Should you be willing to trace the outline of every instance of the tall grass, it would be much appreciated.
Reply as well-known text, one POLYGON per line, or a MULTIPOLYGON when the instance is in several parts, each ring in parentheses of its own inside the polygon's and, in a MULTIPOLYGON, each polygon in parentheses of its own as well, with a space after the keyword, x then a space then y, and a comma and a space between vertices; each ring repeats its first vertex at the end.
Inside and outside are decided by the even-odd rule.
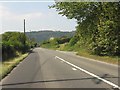
POLYGON ((6 75, 12 71, 14 67, 16 67, 26 56, 27 58, 28 53, 24 54, 19 55, 19 57, 16 57, 12 59, 6 60, 8 61, 0 62, 0 80, 4 78, 6 75))

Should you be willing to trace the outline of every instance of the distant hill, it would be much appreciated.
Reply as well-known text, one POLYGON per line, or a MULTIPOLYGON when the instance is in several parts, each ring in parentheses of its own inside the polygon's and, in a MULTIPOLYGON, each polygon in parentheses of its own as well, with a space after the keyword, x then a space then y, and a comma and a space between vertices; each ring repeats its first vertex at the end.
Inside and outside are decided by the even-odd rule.
POLYGON ((31 32, 26 32, 26 35, 30 38, 34 38, 36 42, 39 42, 40 43, 44 41, 44 40, 48 40, 51 36, 52 37, 58 38, 63 36, 72 37, 75 33, 75 31, 68 32, 56 31, 35 31, 31 32))

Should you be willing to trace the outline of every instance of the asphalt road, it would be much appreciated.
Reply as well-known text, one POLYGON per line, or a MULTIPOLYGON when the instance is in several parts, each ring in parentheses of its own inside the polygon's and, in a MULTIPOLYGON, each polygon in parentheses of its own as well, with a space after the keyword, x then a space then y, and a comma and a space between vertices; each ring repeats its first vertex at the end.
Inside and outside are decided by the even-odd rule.
POLYGON ((114 65, 104 63, 92 60, 87 59, 76 55, 74 53, 68 52, 59 51, 51 50, 40 48, 35 48, 32 53, 15 68, 13 70, 10 74, 1 81, 2 83, 3 88, 108 88, 112 89, 114 87, 118 87, 118 67, 114 65))

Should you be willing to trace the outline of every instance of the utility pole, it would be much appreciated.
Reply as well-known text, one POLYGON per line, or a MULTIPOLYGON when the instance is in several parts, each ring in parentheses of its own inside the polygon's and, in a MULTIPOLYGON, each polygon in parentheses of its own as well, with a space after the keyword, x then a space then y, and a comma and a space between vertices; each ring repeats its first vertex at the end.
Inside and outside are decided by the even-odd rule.
POLYGON ((25 18, 24 20, 24 46, 26 41, 25 30, 25 18))

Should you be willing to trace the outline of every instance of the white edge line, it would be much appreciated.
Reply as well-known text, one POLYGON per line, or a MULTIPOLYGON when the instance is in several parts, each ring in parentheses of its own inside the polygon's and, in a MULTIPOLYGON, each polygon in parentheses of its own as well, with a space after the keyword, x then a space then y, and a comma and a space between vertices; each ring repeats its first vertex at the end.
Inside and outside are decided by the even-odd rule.
POLYGON ((85 73, 90 75, 108 84, 114 87, 115 88, 116 88, 120 89, 120 87, 117 85, 111 82, 100 77, 88 71, 77 66, 61 58, 57 56, 54 57, 57 58, 70 65, 76 68, 77 69, 78 69, 84 72, 85 73))
POLYGON ((74 68, 72 68, 73 71, 74 69, 74 71, 78 69, 74 68))
MULTIPOLYGON (((96 60, 98 59, 93 59, 81 56, 77 55, 76 56, 83 59, 85 59, 90 60, 96 62, 98 62, 104 64, 113 66, 118 67, 120 66, 113 64, 102 61, 96 60)), ((62 51, 57 51, 63 53, 65 52, 62 51)))

